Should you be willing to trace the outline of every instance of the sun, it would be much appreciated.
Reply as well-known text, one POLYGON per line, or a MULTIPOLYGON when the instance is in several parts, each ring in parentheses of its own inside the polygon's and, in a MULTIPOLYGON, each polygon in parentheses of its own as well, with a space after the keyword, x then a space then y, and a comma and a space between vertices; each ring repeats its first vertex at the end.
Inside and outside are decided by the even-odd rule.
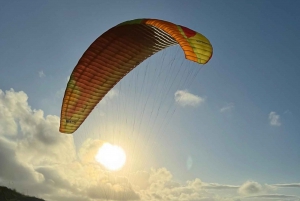
POLYGON ((99 148, 98 152, 95 157, 96 161, 103 165, 106 168, 113 171, 120 170, 124 165, 126 161, 126 155, 123 149, 120 147, 116 145, 113 145, 109 143, 105 143, 99 148))

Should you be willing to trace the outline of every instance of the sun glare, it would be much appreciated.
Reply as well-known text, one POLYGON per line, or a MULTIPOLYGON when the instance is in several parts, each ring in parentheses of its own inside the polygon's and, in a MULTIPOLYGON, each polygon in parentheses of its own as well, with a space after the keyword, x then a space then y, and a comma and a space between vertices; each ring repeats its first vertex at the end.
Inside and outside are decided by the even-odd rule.
POLYGON ((113 145, 109 143, 104 143, 99 149, 97 154, 95 158, 97 162, 98 162, 104 166, 106 168, 113 171, 120 170, 124 165, 126 161, 126 155, 123 149, 120 147, 116 145, 113 145))

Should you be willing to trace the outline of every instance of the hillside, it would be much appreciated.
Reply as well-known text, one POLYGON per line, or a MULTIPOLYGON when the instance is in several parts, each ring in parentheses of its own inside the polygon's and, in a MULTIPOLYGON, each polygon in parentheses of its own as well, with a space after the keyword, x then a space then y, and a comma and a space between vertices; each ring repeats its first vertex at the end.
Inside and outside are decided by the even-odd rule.
POLYGON ((0 186, 0 201, 45 201, 45 200, 34 197, 27 196, 17 192, 18 191, 13 190, 3 186, 0 186))

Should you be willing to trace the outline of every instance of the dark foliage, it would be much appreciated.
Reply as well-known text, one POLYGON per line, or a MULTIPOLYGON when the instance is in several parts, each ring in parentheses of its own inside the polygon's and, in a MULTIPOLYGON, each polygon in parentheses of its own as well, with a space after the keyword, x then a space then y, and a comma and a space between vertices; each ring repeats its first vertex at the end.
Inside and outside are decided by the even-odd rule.
POLYGON ((0 186, 0 201, 45 201, 45 200, 34 197, 24 195, 20 193, 15 190, 13 190, 3 186, 0 186))

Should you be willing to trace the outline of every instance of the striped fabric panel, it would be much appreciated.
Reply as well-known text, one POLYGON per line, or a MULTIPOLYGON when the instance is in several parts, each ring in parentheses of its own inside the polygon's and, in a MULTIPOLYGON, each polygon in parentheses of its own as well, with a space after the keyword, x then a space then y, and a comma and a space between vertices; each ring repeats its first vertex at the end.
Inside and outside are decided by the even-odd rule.
MULTIPOLYGON (((191 46, 193 43, 193 38, 189 38, 183 34, 181 32, 177 25, 167 22, 159 20, 154 20, 141 19, 123 23, 110 29, 94 41, 82 56, 72 73, 65 92, 61 111, 60 132, 65 133, 74 133, 98 103, 108 92, 112 88, 128 73, 147 58, 159 51, 175 44, 180 44, 185 53, 187 59, 201 63, 206 63, 211 55, 205 53, 211 50, 207 45, 198 45, 191 46), (201 57, 199 60, 199 54, 201 57)), ((208 42, 210 44, 208 40, 203 36, 208 42)))

